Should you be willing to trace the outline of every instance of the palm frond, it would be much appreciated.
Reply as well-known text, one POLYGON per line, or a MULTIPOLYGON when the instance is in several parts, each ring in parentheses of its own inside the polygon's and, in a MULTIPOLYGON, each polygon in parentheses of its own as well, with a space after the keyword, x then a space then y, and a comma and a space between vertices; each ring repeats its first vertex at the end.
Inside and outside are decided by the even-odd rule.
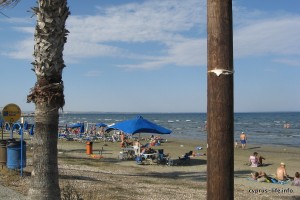
POLYGON ((6 7, 13 7, 18 4, 21 0, 0 0, 0 9, 2 9, 6 7))

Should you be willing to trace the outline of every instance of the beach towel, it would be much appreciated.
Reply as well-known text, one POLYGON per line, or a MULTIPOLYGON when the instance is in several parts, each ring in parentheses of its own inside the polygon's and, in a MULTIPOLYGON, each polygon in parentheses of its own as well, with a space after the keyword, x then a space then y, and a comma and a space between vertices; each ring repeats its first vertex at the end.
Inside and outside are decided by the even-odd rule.
POLYGON ((274 178, 270 178, 271 180, 271 182, 265 181, 263 181, 255 180, 251 178, 247 178, 247 180, 257 182, 263 182, 275 184, 281 184, 282 185, 287 184, 291 181, 290 180, 282 181, 280 181, 274 178))
POLYGON ((290 180, 286 180, 284 181, 279 181, 276 183, 274 184, 281 184, 282 185, 287 184, 291 181, 290 180))

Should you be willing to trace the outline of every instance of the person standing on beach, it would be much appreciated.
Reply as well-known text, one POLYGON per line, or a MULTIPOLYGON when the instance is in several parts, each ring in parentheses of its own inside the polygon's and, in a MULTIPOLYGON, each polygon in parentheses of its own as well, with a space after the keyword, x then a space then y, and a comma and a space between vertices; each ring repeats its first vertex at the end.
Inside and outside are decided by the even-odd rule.
POLYGON ((124 147, 125 147, 125 136, 123 132, 122 131, 120 136, 121 140, 121 148, 124 147))
POLYGON ((240 135, 240 140, 242 145, 242 149, 245 149, 246 147, 246 142, 247 138, 245 133, 243 131, 240 135))

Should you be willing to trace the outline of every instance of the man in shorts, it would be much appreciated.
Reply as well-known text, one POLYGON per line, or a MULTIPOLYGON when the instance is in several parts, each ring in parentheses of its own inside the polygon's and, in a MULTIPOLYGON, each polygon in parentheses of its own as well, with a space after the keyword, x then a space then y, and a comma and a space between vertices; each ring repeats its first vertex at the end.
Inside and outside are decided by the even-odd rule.
POLYGON ((284 181, 289 179, 289 177, 286 171, 285 164, 286 163, 281 162, 279 167, 277 168, 276 175, 277 180, 284 181))
POLYGON ((246 142, 247 138, 245 133, 243 131, 240 135, 240 140, 242 145, 242 149, 245 149, 246 147, 246 142))

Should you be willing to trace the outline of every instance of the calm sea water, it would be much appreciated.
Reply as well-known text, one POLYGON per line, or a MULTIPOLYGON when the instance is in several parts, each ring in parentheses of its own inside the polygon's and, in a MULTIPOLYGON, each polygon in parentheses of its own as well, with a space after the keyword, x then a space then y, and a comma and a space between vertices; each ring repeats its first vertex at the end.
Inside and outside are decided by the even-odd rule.
MULTIPOLYGON (((286 112, 288 113, 279 112, 277 113, 236 113, 234 119, 234 135, 235 139, 239 139, 239 136, 242 131, 246 133, 250 144, 281 145, 300 146, 300 112, 286 112), (283 128, 285 123, 290 123, 290 129, 283 128)), ((146 119, 169 129, 173 132, 166 137, 184 138, 206 140, 207 138, 207 133, 204 129, 206 118, 206 113, 182 113, 142 114, 103 114, 99 113, 85 114, 80 114, 60 114, 60 125, 70 124, 78 122, 82 122, 97 123, 101 122, 109 125, 118 122, 136 117, 137 115, 141 115, 146 119)))

